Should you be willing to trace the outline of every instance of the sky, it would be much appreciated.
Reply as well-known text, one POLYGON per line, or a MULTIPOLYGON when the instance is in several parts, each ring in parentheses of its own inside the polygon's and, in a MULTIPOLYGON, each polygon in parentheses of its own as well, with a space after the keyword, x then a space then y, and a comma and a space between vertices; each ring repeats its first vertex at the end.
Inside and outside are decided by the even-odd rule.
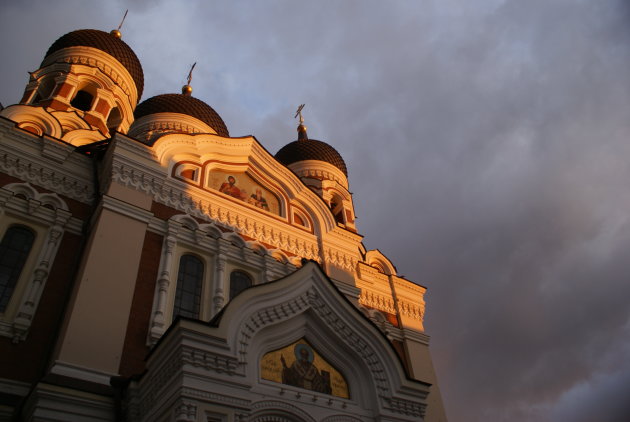
POLYGON ((0 101, 6 106, 19 101, 30 72, 37 69, 49 45, 66 32, 84 27, 109 31, 117 26, 126 8, 130 10, 122 29, 123 38, 137 54, 145 71, 144 97, 179 91, 193 62, 197 62, 192 83, 194 95, 211 105, 224 119, 232 136, 254 135, 272 155, 296 137, 295 108, 305 102, 304 116, 310 138, 322 140, 337 148, 347 163, 359 230, 368 248, 383 251, 405 277, 427 287, 426 329, 449 421, 627 422, 630 418, 630 113, 630 3, 624 0, 448 0, 194 1, 175 1, 4 0, 0 1, 0 101))

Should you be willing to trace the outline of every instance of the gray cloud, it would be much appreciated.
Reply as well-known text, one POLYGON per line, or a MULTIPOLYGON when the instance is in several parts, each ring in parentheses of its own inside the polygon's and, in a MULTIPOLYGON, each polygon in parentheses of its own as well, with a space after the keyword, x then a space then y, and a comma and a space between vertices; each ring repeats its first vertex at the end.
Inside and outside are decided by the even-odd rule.
POLYGON ((116 26, 126 6, 131 10, 122 34, 144 63, 146 82, 145 96, 178 91, 192 62, 198 62, 193 81, 195 95, 211 104, 224 118, 233 136, 252 134, 272 153, 295 138, 294 108, 303 102, 310 136, 334 144, 348 163, 360 231, 366 236, 366 244, 387 254, 407 278, 429 287, 427 321, 437 370, 450 421, 622 421, 628 413, 630 328, 629 211, 630 56, 629 9, 626 1, 515 0, 394 2, 318 2, 299 4, 291 1, 186 3, 147 1, 107 4, 66 0, 47 10, 47 2, 3 3, 0 24, 3 62, 0 100, 6 105, 19 100, 29 70, 36 68, 48 46, 61 34, 84 26, 107 30, 116 26))

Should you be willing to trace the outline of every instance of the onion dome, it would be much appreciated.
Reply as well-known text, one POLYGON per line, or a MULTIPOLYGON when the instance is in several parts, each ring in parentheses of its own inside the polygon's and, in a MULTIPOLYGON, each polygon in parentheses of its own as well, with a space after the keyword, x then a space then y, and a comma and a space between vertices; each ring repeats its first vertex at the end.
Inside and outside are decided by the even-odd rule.
POLYGON ((280 162, 286 166, 300 161, 311 160, 323 161, 333 165, 343 172, 346 177, 348 176, 346 164, 341 156, 333 147, 326 143, 318 140, 308 138, 306 134, 306 128, 302 123, 298 128, 298 140, 292 142, 286 145, 276 153, 275 158, 280 162))
POLYGON ((229 137, 229 132, 223 120, 215 110, 204 102, 187 94, 163 94, 152 97, 144 101, 137 106, 134 113, 136 120, 149 115, 160 113, 177 113, 191 116, 201 121, 209 126, 219 135, 225 137, 229 137))
POLYGON ((130 47, 115 34, 109 33, 103 31, 90 29, 83 29, 71 32, 64 35, 55 41, 48 50, 41 66, 42 68, 48 57, 54 53, 65 48, 74 47, 89 47, 98 49, 108 54, 113 57, 124 66, 134 80, 139 99, 142 94, 144 83, 144 79, 142 67, 136 55, 130 47))

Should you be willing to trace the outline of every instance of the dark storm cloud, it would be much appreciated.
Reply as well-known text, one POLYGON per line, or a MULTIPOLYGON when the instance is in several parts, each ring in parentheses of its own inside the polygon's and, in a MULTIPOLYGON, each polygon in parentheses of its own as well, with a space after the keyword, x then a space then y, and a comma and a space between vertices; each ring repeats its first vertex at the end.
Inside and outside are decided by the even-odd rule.
POLYGON ((310 136, 335 145, 348 164, 359 227, 367 246, 387 253, 402 274, 429 288, 426 316, 434 358, 450 421, 622 421, 627 414, 630 389, 630 289, 627 253, 630 248, 630 165, 630 76, 629 7, 625 1, 511 0, 415 2, 161 2, 145 1, 104 5, 94 2, 65 1, 44 12, 45 1, 2 4, 2 56, 14 58, 3 62, 0 100, 6 105, 18 100, 28 71, 36 68, 49 44, 63 33, 83 26, 107 30, 116 27, 125 8, 131 9, 122 34, 143 62, 146 80, 145 96, 178 91, 192 62, 198 61, 193 78, 194 94, 215 107, 225 120, 233 137, 252 133, 272 154, 295 137, 294 109, 302 102, 310 136))

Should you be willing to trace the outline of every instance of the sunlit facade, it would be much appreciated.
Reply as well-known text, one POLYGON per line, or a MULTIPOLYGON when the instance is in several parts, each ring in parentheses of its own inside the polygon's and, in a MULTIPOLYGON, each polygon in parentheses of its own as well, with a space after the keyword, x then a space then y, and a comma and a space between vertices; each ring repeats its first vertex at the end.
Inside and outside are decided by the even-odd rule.
POLYGON ((37 71, 32 72, 21 101, 0 111, 0 419, 35 421, 219 421, 223 422, 304 421, 446 421, 423 324, 425 288, 398 276, 391 261, 377 250, 366 250, 357 228, 346 163, 330 144, 310 139, 301 121, 296 138, 273 156, 253 136, 233 137, 218 113, 184 87, 181 94, 162 94, 140 102, 144 85, 142 67, 132 49, 114 32, 79 29, 54 41, 37 71))

